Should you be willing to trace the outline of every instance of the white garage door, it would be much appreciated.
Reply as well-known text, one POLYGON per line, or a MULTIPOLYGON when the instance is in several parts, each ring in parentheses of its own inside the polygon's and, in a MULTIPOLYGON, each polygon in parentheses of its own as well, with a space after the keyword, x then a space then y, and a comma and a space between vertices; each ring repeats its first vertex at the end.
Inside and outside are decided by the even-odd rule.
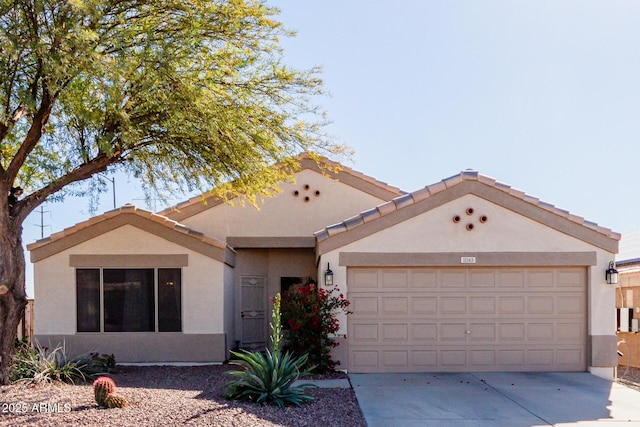
POLYGON ((348 268, 348 295, 353 313, 348 316, 349 371, 354 372, 466 372, 509 371, 586 371, 587 314, 586 268, 348 268))

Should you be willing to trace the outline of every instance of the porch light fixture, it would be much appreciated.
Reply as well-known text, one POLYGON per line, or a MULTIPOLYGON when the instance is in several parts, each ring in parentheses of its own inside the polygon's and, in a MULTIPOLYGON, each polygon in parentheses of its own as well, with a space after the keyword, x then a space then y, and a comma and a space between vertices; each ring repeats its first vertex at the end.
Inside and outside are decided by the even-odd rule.
POLYGON ((325 286, 333 286, 333 272, 330 268, 330 264, 328 262, 327 266, 327 270, 324 273, 324 278, 325 286))
POLYGON ((609 284, 618 284, 619 280, 618 279, 618 272, 614 267, 614 263, 612 260, 609 264, 609 268, 607 269, 605 273, 606 283, 609 284))

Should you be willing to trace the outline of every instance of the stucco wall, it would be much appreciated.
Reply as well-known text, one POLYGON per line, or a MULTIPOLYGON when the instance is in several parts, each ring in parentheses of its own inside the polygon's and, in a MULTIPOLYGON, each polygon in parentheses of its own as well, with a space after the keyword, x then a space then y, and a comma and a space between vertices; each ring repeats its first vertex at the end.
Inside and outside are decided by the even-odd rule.
POLYGON ((237 237, 312 236, 314 232, 324 227, 382 203, 381 199, 310 170, 304 170, 298 174, 295 183, 285 183, 281 185, 282 192, 276 196, 264 199, 258 209, 250 205, 237 203, 233 206, 222 204, 180 221, 186 225, 203 232, 208 235, 223 239, 229 236, 237 237), (294 191, 299 191, 299 196, 294 196, 294 191), (305 197, 309 197, 309 201, 305 203, 305 197), (314 195, 316 191, 320 192, 319 196, 314 195))
POLYGON ((69 256, 73 254, 91 255, 122 254, 140 255, 157 254, 188 254, 188 266, 182 268, 182 310, 183 334, 219 334, 225 332, 224 303, 224 264, 161 238, 128 225, 116 229, 38 262, 34 266, 35 320, 35 334, 76 334, 76 297, 75 268, 69 266, 69 256))
MULTIPOLYGON (((313 277, 316 272, 313 249, 237 249, 235 277, 236 283, 240 283, 240 276, 258 276, 266 278, 266 290, 267 298, 264 302, 266 311, 265 316, 264 334, 267 340, 270 332, 268 326, 271 319, 272 305, 269 299, 280 291, 280 277, 313 277)), ((236 314, 235 340, 240 340, 241 326, 239 307, 236 314)), ((238 308, 240 302, 238 292, 236 290, 236 302, 238 308)))
MULTIPOLYGON (((469 194, 383 230, 323 254, 320 259, 321 271, 329 262, 334 273, 334 283, 342 286, 341 291, 346 294, 347 271, 345 266, 339 266, 340 252, 400 252, 409 253, 466 252, 596 252, 596 265, 588 267, 589 320, 588 331, 593 349, 589 359, 612 361, 609 341, 615 345, 615 288, 605 283, 604 272, 614 255, 608 252, 476 196, 469 194), (474 216, 467 216, 465 212, 468 207, 474 208, 474 216), (470 232, 465 227, 468 222, 474 222, 474 229, 470 232), (453 215, 459 215, 462 220, 458 223, 452 222, 453 215), (481 224, 477 218, 481 215, 486 215, 487 221, 481 224)), ((597 361, 591 366, 602 366, 597 361)), ((605 366, 614 366, 615 361, 609 364, 605 366)), ((340 333, 346 333, 344 326, 340 333)), ((377 221, 385 221, 384 216, 377 221)), ((319 271, 320 281, 323 272, 319 271)))

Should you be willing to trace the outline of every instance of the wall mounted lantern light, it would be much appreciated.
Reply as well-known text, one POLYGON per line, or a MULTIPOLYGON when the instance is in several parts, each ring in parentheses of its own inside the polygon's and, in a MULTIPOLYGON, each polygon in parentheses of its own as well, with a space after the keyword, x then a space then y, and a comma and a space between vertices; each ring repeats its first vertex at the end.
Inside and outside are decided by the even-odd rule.
POLYGON ((333 273, 331 269, 330 270, 330 265, 328 262, 327 266, 327 270, 324 272, 324 276, 325 286, 333 286, 333 273))
POLYGON ((614 263, 612 260, 609 264, 609 268, 607 269, 605 273, 606 283, 609 284, 618 284, 619 281, 618 276, 618 272, 614 267, 614 263))

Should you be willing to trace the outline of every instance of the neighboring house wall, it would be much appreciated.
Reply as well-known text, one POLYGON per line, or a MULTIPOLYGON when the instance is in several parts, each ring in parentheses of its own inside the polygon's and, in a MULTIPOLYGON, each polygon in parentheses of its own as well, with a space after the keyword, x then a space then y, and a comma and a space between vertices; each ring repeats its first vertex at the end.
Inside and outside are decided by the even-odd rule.
MULTIPOLYGON (((493 266, 511 265, 516 261, 525 265, 544 265, 541 261, 563 265, 563 253, 574 252, 595 261, 580 264, 588 269, 588 328, 589 342, 588 367, 595 372, 600 367, 612 367, 616 362, 609 353, 615 342, 615 320, 611 314, 615 298, 613 288, 604 284, 604 272, 614 255, 609 250, 598 247, 549 227, 473 194, 468 194, 414 216, 412 209, 420 210, 420 203, 379 218, 350 231, 337 234, 319 243, 320 265, 324 267, 329 262, 334 273, 334 283, 341 285, 341 292, 348 293, 347 267, 352 259, 366 260, 372 265, 393 265, 400 258, 393 258, 392 253, 405 253, 401 262, 407 265, 422 266, 426 262, 436 266, 447 259, 459 263, 461 254, 476 254, 481 267, 484 254, 488 255, 493 266), (464 213, 470 206, 475 210, 472 218, 464 213), (468 222, 474 222, 474 229, 470 232, 465 227, 468 222), (477 218, 481 215, 487 216, 486 222, 480 224, 477 218), (456 214, 462 218, 458 224, 451 220, 456 214)), ((605 376, 611 376, 611 368, 606 372, 598 372, 605 376)), ((319 270, 319 280, 322 274, 319 270)))
POLYGON ((180 219, 183 224, 223 240, 229 237, 278 237, 301 236, 312 238, 314 232, 328 225, 346 218, 356 213, 380 204, 385 200, 310 170, 304 170, 296 176, 296 183, 281 183, 282 192, 274 197, 264 199, 258 208, 234 199, 234 205, 219 204, 188 218, 180 219), (293 194, 298 190, 298 195, 293 194))
POLYGON ((112 353, 117 347, 116 360, 120 362, 175 361, 224 361, 226 357, 225 333, 232 329, 231 317, 228 312, 225 319, 225 290, 230 291, 231 283, 224 283, 224 277, 228 280, 232 277, 230 266, 129 225, 124 225, 37 262, 34 267, 35 289, 35 339, 44 343, 64 340, 68 350, 75 352, 99 351, 112 353), (154 267, 163 267, 161 258, 173 255, 187 258, 187 265, 182 266, 182 332, 138 332, 76 333, 76 269, 71 260, 74 256, 98 255, 94 265, 82 267, 105 267, 99 257, 109 257, 114 253, 122 261, 108 267, 115 268, 137 267, 136 256, 154 255, 160 264, 154 267))
MULTIPOLYGON (((640 269, 637 262, 619 266, 620 278, 619 283, 616 287, 616 308, 632 308, 632 319, 640 319, 640 269)), ((640 336, 638 332, 617 332, 618 344, 618 349, 624 354, 618 358, 619 364, 625 366, 627 365, 640 368, 640 336)), ((619 373, 625 368, 621 367, 619 373)))

